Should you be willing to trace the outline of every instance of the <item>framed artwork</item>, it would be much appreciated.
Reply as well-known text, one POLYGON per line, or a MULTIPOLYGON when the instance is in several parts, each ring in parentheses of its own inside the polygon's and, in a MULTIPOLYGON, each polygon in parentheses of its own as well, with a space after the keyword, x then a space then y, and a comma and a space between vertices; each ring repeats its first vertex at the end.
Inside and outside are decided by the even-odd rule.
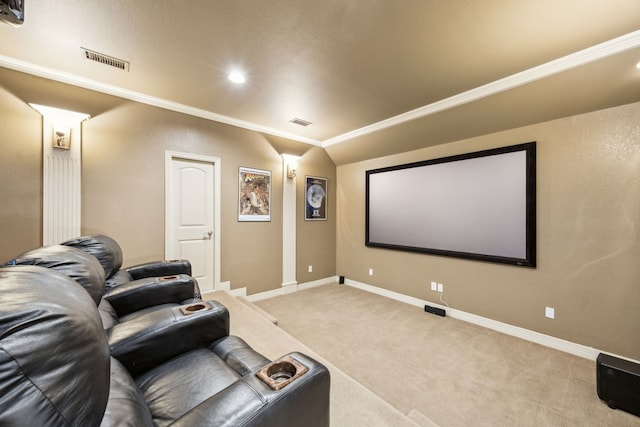
POLYGON ((305 183, 305 220, 327 220, 327 215, 326 201, 327 199, 327 179, 319 177, 306 176, 305 183))
POLYGON ((238 221, 270 221, 271 172, 269 171, 244 167, 239 167, 239 194, 238 221))

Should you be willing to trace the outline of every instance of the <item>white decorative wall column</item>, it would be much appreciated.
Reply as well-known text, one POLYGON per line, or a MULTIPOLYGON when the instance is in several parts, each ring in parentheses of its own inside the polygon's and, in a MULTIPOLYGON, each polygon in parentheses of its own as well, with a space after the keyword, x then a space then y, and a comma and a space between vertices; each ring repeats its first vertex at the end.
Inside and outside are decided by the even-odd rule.
POLYGON ((31 105, 43 115, 43 245, 53 245, 80 235, 81 231, 81 122, 86 119, 89 115, 37 105, 31 105))
POLYGON ((283 154, 283 238, 283 271, 282 294, 297 292, 296 267, 296 173, 298 156, 283 154))

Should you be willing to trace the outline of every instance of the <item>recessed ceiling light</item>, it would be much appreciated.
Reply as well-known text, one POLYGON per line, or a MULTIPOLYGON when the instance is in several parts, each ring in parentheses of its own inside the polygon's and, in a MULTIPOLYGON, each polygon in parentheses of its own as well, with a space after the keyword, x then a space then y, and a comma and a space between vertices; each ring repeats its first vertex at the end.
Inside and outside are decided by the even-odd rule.
POLYGON ((228 75, 228 79, 232 82, 237 84, 241 84, 246 82, 246 76, 240 71, 235 70, 235 71, 230 72, 228 75))

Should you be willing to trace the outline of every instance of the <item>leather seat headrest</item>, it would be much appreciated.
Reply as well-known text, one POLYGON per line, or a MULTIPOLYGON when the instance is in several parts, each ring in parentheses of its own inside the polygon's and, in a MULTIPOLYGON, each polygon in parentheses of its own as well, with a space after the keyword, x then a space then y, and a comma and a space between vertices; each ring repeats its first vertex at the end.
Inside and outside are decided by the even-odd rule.
MULTIPOLYGON (((83 250, 68 246, 58 245, 35 248, 20 255, 10 262, 12 265, 35 265, 58 271, 64 274, 74 280, 86 290, 94 301, 95 305, 98 305, 105 289, 105 277, 104 270, 96 258, 83 250)), ((45 287, 48 287, 45 282, 45 287)))
POLYGON ((100 263, 104 268, 106 279, 110 278, 121 268, 123 260, 122 250, 118 243, 113 239, 105 235, 101 235, 97 234, 78 237, 61 243, 64 245, 74 247, 81 249, 97 258, 100 263))

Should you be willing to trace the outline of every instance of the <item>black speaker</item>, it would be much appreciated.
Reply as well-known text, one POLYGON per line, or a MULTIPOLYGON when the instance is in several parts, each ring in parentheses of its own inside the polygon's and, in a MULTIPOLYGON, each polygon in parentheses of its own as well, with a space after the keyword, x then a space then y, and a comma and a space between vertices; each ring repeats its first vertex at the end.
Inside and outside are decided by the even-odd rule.
POLYGON ((630 361, 614 357, 606 354, 600 353, 597 358, 596 362, 597 374, 597 393, 599 398, 607 403, 610 408, 616 409, 620 409, 640 417, 640 365, 630 361))
POLYGON ((344 284, 345 282, 345 277, 343 276, 339 276, 339 284, 344 284))

